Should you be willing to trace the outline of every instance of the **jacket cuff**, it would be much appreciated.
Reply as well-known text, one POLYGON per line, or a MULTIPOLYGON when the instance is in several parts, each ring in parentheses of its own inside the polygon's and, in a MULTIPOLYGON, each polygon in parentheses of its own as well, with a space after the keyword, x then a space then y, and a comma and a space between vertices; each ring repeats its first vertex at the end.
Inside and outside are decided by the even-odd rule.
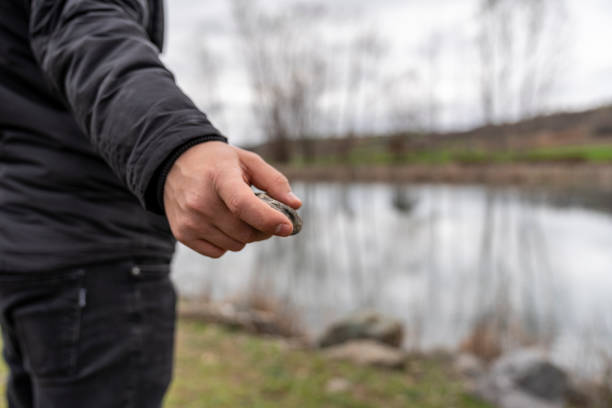
POLYGON ((172 152, 162 163, 158 168, 151 179, 145 196, 146 206, 148 210, 160 215, 165 215, 164 202, 164 188, 167 177, 175 161, 186 151, 192 147, 199 144, 211 141, 219 141, 227 143, 227 138, 218 134, 216 135, 200 136, 190 140, 176 148, 172 152))

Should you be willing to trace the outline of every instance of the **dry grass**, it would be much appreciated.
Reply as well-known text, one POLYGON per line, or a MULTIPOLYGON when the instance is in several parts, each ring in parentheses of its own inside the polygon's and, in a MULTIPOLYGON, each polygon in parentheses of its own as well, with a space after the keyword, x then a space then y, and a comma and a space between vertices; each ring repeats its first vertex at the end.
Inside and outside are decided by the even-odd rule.
POLYGON ((220 302, 215 302, 203 300, 184 300, 179 303, 178 312, 181 318, 206 323, 215 323, 231 328, 240 329, 255 334, 271 335, 280 337, 298 339, 303 342, 308 342, 307 337, 304 333, 298 317, 291 307, 268 297, 251 292, 245 295, 236 296, 226 301, 220 302))
POLYGON ((461 343, 460 348, 462 352, 468 353, 478 357, 484 361, 490 362, 501 356, 502 352, 503 352, 501 334, 493 326, 483 321, 477 324, 476 324, 469 336, 461 343))
POLYGON ((491 362, 499 357, 505 352, 512 349, 529 347, 533 346, 546 347, 550 340, 546 338, 538 338, 528 333, 520 322, 501 316, 491 316, 483 318, 476 322, 471 332, 462 342, 460 346, 461 351, 475 356, 486 362, 491 362))

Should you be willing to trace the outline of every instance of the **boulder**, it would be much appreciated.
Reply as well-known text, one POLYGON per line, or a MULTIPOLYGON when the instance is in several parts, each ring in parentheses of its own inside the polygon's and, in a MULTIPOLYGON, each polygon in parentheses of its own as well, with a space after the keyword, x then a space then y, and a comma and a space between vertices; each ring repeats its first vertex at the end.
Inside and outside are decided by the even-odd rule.
POLYGON ((362 312, 350 316, 329 326, 320 338, 318 344, 322 347, 328 347, 353 340, 366 339, 376 341, 397 348, 401 347, 403 339, 403 326, 398 320, 387 318, 375 312, 362 312))
POLYGON ((503 356, 494 363, 487 375, 482 377, 477 384, 477 393, 484 399, 501 408, 560 408, 564 407, 564 401, 568 385, 568 378, 567 374, 548 360, 544 353, 534 349, 526 349, 517 351, 503 356))
POLYGON ((334 360, 342 360, 352 362, 356 364, 394 369, 404 369, 406 361, 406 354, 398 349, 370 340, 353 340, 345 343, 327 348, 323 354, 328 358, 334 360))

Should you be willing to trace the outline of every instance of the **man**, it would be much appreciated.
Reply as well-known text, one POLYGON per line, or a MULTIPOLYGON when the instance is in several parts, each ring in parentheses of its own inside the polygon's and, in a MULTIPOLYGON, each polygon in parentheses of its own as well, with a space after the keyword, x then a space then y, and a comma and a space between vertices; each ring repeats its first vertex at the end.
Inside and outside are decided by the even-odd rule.
POLYGON ((162 47, 163 13, 161 0, 5 0, 0 3, 0 321, 2 325, 4 357, 10 369, 6 392, 10 407, 159 407, 171 377, 175 297, 167 269, 174 249, 174 238, 206 256, 219 257, 227 250, 240 251, 246 244, 276 235, 287 236, 293 231, 289 220, 254 197, 249 184, 253 184, 295 208, 301 206, 284 177, 255 155, 232 147, 178 88, 157 56, 162 47))

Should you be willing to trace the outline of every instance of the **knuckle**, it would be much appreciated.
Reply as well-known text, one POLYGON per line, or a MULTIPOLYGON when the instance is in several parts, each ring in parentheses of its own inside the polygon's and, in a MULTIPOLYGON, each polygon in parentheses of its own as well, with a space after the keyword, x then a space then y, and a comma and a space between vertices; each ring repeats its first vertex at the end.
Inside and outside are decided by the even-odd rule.
POLYGON ((287 177, 282 174, 279 173, 274 176, 273 181, 275 185, 282 185, 289 184, 287 177))
POLYGON ((259 240, 259 234, 256 230, 252 229, 250 229, 246 234, 247 238, 247 242, 251 243, 259 240))
POLYGON ((232 196, 232 197, 228 199, 227 206, 230 212, 236 216, 240 217, 243 207, 243 201, 241 200, 239 196, 232 196))
POLYGON ((215 170, 208 171, 205 175, 205 179, 207 179, 209 183, 217 189, 218 189, 222 177, 221 176, 222 174, 217 170, 219 169, 213 169, 215 170))
POLYGON ((179 239, 180 231, 179 225, 173 222, 169 222, 172 235, 178 240, 179 239))
POLYGON ((251 243, 256 241, 256 237, 257 233, 251 228, 245 228, 244 230, 240 232, 239 237, 240 237, 240 241, 244 243, 251 243))
POLYGON ((249 242, 253 242, 251 243, 263 241, 270 237, 271 235, 267 233, 263 232, 255 232, 257 233, 253 233, 252 241, 249 242))
POLYGON ((195 210, 199 209, 201 201, 199 196, 200 195, 196 194, 191 193, 193 194, 188 194, 186 198, 185 199, 185 207, 189 210, 195 210))
POLYGON ((174 236, 178 242, 184 243, 186 242, 186 238, 184 234, 179 230, 178 229, 175 233, 174 231, 174 236))
POLYGON ((264 161, 260 155, 254 152, 247 152, 247 154, 253 161, 262 162, 264 161))
POLYGON ((276 230, 281 221, 271 221, 273 220, 266 222, 265 232, 269 234, 276 234, 276 230))
POLYGON ((243 249, 245 248, 246 244, 241 243, 233 245, 233 248, 230 249, 234 252, 239 252, 243 249))
POLYGON ((217 191, 221 190, 224 185, 231 179, 231 170, 227 164, 219 163, 214 164, 215 167, 207 173, 205 177, 212 186, 217 191))
POLYGON ((185 217, 182 224, 181 229, 185 231, 186 233, 190 232, 194 232, 197 228, 198 227, 197 223, 194 218, 190 217, 185 217))
POLYGON ((262 234, 273 234, 275 231, 278 224, 278 222, 276 222, 270 219, 267 220, 263 221, 262 220, 261 226, 259 230, 261 235, 262 234))
POLYGON ((186 243, 186 236, 179 230, 178 230, 173 233, 175 234, 173 234, 177 241, 181 242, 182 243, 186 243))
POLYGON ((186 242, 189 238, 190 234, 190 231, 189 226, 188 228, 186 224, 181 224, 176 229, 174 234, 176 239, 181 242, 186 242))

